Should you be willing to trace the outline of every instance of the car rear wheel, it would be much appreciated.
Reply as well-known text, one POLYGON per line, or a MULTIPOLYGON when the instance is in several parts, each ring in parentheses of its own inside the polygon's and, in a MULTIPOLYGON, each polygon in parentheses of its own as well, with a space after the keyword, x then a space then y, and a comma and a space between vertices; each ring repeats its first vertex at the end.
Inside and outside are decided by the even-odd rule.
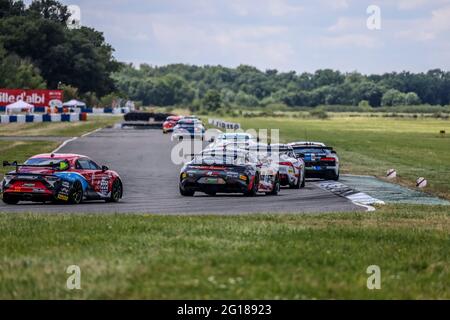
POLYGON ((3 202, 6 204, 11 205, 15 205, 19 203, 19 200, 16 198, 14 198, 4 194, 3 197, 3 202))
POLYGON ((257 195, 259 187, 259 175, 255 176, 254 182, 251 190, 246 192, 244 195, 248 197, 253 197, 257 195))
POLYGON ((305 188, 306 184, 306 176, 304 172, 302 179, 302 182, 300 186, 300 188, 305 188))
POLYGON ((116 179, 113 183, 112 189, 111 192, 111 197, 106 201, 109 202, 115 203, 119 202, 122 197, 123 193, 123 187, 121 181, 118 179, 116 179))
POLYGON ((276 196, 279 194, 280 190, 280 180, 278 175, 274 184, 273 190, 271 192, 267 193, 267 195, 276 196))
POLYGON ((295 185, 291 185, 289 186, 291 190, 292 189, 300 189, 302 181, 301 182, 300 177, 299 175, 297 183, 295 185))
POLYGON ((339 181, 340 177, 340 173, 338 171, 337 175, 336 173, 332 173, 330 179, 331 177, 331 180, 335 181, 339 181))
POLYGON ((74 204, 80 204, 83 200, 83 191, 81 183, 77 181, 74 185, 71 192, 70 191, 69 199, 69 203, 74 204))
POLYGON ((194 191, 187 190, 183 190, 180 186, 180 194, 185 197, 192 197, 196 194, 195 193, 194 191))

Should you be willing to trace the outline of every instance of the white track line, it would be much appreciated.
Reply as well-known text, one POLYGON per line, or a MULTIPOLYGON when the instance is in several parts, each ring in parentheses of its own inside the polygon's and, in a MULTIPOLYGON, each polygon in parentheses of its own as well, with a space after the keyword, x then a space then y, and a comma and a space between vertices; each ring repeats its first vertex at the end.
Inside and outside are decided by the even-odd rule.
POLYGON ((74 141, 80 138, 83 138, 95 133, 103 129, 104 128, 99 128, 97 129, 92 131, 82 135, 83 136, 78 137, 74 137, 65 141, 57 148, 53 151, 52 152, 52 153, 56 153, 64 147, 69 143, 74 141))

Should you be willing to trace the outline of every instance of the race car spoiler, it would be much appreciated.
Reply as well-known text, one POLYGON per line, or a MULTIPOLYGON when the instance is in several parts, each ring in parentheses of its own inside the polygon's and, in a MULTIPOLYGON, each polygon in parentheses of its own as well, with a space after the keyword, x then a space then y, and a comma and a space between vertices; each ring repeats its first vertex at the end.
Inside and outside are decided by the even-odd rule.
POLYGON ((67 170, 69 166, 70 166, 68 161, 66 159, 65 161, 61 161, 57 163, 46 165, 34 165, 24 164, 20 164, 16 161, 13 162, 3 161, 3 167, 14 167, 16 168, 16 172, 18 172, 19 168, 23 167, 34 168, 50 168, 53 170, 59 170, 57 169, 63 170, 67 170), (62 169, 61 169, 61 163, 64 163, 68 166, 62 169))

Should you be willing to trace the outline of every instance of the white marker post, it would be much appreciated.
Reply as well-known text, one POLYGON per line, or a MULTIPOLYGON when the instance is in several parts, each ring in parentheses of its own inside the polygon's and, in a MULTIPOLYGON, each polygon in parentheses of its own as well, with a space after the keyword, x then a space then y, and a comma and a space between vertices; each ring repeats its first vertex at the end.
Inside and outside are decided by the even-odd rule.
POLYGON ((425 178, 421 177, 417 179, 416 183, 416 187, 421 188, 425 188, 427 185, 427 180, 425 178))
POLYGON ((387 171, 387 178, 390 179, 395 179, 397 177, 397 173, 395 169, 391 169, 387 171))

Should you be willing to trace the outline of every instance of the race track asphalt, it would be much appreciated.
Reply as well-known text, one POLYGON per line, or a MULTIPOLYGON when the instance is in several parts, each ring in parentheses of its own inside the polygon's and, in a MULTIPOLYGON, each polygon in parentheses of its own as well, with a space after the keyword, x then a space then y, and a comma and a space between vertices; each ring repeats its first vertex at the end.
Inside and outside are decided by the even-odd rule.
POLYGON ((178 184, 180 166, 174 165, 171 160, 171 154, 174 144, 171 140, 169 135, 163 135, 160 130, 136 130, 104 129, 91 135, 71 141, 58 152, 77 153, 89 156, 101 165, 106 165, 120 174, 123 180, 125 193, 122 202, 115 204, 107 204, 103 202, 89 202, 76 206, 67 205, 37 204, 22 203, 16 206, 7 206, 0 202, 0 212, 61 213, 120 213, 129 214, 136 213, 165 214, 237 214, 260 213, 309 213, 332 212, 365 211, 365 209, 355 205, 347 199, 335 195, 330 192, 320 189, 315 181, 308 181, 305 189, 299 190, 283 189, 278 197, 260 195, 254 198, 249 198, 238 195, 220 195, 212 197, 198 193, 194 198, 186 198, 179 195, 178 184))

